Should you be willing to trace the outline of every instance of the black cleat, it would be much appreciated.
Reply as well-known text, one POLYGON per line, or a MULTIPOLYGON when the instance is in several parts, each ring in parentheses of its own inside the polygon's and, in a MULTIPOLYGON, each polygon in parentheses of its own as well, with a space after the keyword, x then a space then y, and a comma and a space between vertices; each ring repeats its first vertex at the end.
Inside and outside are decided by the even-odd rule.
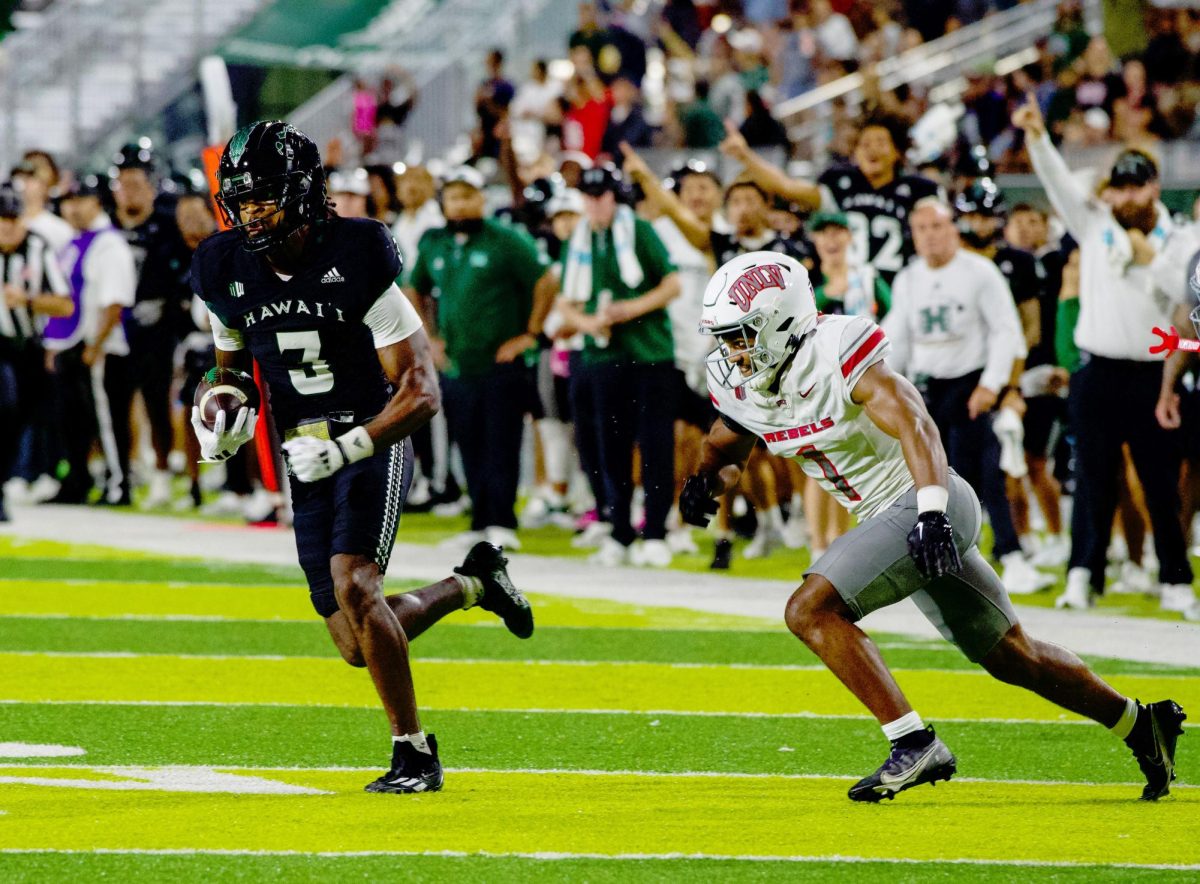
POLYGON ((527 599, 512 583, 506 571, 507 559, 503 555, 501 549, 485 541, 481 541, 470 550, 461 566, 454 568, 454 573, 478 578, 484 585, 484 593, 477 603, 480 608, 498 615, 512 634, 521 639, 529 638, 534 630, 533 612, 527 599))
POLYGON ((1164 700, 1142 706, 1139 701, 1137 718, 1132 731, 1125 741, 1132 751, 1147 782, 1140 800, 1153 801, 1169 794, 1169 785, 1175 778, 1175 754, 1177 741, 1183 731, 1182 724, 1187 717, 1179 705, 1171 700, 1164 700))
POLYGON ((710 567, 711 570, 729 570, 731 565, 733 544, 731 540, 722 538, 717 540, 714 547, 714 555, 710 567))
POLYGON ((906 736, 893 742, 890 756, 877 771, 856 783, 847 793, 851 800, 865 802, 878 802, 885 798, 892 799, 900 792, 924 783, 934 785, 937 781, 950 779, 956 771, 956 759, 945 744, 937 737, 932 727, 927 727, 925 732, 906 736))
POLYGON ((444 777, 437 750, 437 741, 432 733, 426 737, 432 754, 423 753, 407 741, 394 743, 392 765, 389 771, 365 787, 364 791, 374 793, 408 794, 439 791, 443 788, 444 777))

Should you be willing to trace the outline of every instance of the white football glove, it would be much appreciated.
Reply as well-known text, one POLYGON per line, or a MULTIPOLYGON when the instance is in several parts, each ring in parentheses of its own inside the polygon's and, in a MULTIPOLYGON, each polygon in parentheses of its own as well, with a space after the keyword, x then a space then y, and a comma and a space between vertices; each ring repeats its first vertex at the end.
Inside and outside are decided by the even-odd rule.
POLYGON ((191 423, 200 445, 201 457, 202 462, 221 462, 227 460, 244 444, 253 439, 257 420, 256 409, 245 407, 240 408, 231 429, 225 430, 225 411, 220 412, 216 418, 212 431, 204 426, 198 406, 192 406, 191 423))
POLYGON ((330 440, 309 436, 300 436, 283 444, 292 475, 300 481, 308 483, 326 479, 346 465, 369 457, 374 451, 373 442, 364 427, 357 427, 335 440, 330 440))

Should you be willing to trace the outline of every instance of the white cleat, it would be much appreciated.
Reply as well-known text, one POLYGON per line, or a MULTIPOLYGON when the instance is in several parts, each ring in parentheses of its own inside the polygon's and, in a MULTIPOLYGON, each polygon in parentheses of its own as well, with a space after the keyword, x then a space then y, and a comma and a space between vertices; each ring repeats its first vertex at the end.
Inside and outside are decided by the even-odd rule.
POLYGON ((1003 569, 1002 582, 1009 595, 1027 595, 1035 593, 1054 583, 1054 577, 1038 570, 1028 563, 1021 551, 1014 551, 1003 556, 1000 560, 1003 569))
POLYGON ((1126 561, 1120 564, 1120 576, 1112 585, 1108 587, 1107 591, 1116 594, 1134 594, 1157 595, 1157 586, 1145 569, 1131 561, 1126 561))
POLYGON ((801 549, 808 545, 808 536, 807 527, 802 517, 795 513, 788 519, 782 531, 782 542, 785 547, 792 550, 801 549))
POLYGON ((437 546, 441 549, 466 552, 477 543, 486 539, 483 531, 473 531, 469 530, 452 536, 440 542, 437 546))
POLYGON ((1071 543, 1069 538, 1061 535, 1050 535, 1043 540, 1035 551, 1030 557, 1030 562, 1036 567, 1059 567, 1066 564, 1070 558, 1071 543))
POLYGON ((1066 588, 1064 592, 1055 599, 1055 607, 1059 609, 1086 610, 1093 605, 1089 572, 1084 568, 1073 568, 1068 572, 1066 588))
POLYGON ((29 500, 33 503, 43 503, 50 500, 56 496, 61 487, 61 482, 47 474, 42 474, 29 487, 29 500))
POLYGON ((578 549, 600 548, 605 539, 611 535, 611 524, 603 522, 593 522, 571 540, 571 547, 578 549))
POLYGON ((1181 584, 1171 585, 1163 584, 1160 607, 1164 611, 1182 613, 1190 610, 1197 604, 1193 588, 1190 584, 1181 584))
POLYGON ((1197 602, 1186 610, 1182 612, 1185 620, 1191 622, 1200 622, 1200 602, 1197 602))
POLYGON ((686 528, 678 528, 668 533, 665 541, 670 553, 677 555, 692 555, 699 554, 699 548, 695 542, 690 529, 686 528))
POLYGON ((155 509, 168 506, 172 500, 171 477, 169 472, 156 470, 150 474, 148 493, 141 503, 141 509, 155 509))
POLYGON ((629 548, 621 544, 611 537, 606 535, 601 542, 598 551, 590 556, 588 562, 607 567, 615 567, 628 564, 630 552, 629 548))
POLYGON ((743 552, 743 558, 748 559, 766 558, 778 547, 782 545, 782 537, 778 530, 768 527, 761 527, 757 532, 755 536, 745 548, 743 552))
POLYGON ((645 540, 640 544, 631 548, 629 555, 630 564, 639 567, 646 567, 665 568, 671 564, 673 556, 668 544, 663 540, 645 540))
POLYGON ((519 551, 522 547, 517 533, 511 529, 499 526, 490 526, 484 529, 484 539, 493 545, 507 551, 519 551))

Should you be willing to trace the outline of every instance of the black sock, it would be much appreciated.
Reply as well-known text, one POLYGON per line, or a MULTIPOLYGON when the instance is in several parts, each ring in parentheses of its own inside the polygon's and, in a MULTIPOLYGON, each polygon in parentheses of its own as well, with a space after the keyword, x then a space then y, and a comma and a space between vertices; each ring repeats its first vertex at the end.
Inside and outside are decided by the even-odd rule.
POLYGON ((931 744, 935 738, 932 728, 927 728, 904 735, 893 742, 893 746, 904 749, 919 749, 924 748, 931 744))

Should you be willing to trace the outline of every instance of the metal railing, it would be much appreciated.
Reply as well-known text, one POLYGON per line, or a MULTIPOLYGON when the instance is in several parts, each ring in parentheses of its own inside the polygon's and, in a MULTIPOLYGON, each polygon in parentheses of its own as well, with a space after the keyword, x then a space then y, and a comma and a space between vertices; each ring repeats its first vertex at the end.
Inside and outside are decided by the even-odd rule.
POLYGON ((10 167, 25 149, 38 148, 52 151, 64 165, 75 165, 112 131, 127 119, 151 116, 193 82, 197 59, 272 0, 60 0, 43 15, 38 27, 19 31, 0 42, 0 170, 10 167))
MULTIPOLYGON (((1005 61, 1024 58, 1033 46, 1048 35, 1056 19, 1058 0, 1035 0, 987 17, 982 20, 878 63, 874 68, 880 89, 887 91, 903 85, 927 86, 952 83, 953 89, 942 88, 933 98, 947 101, 957 96, 965 85, 960 77, 987 64, 1008 74, 1014 67, 1005 61)), ((860 70, 777 104, 773 114, 785 124, 798 156, 820 161, 833 134, 829 131, 834 102, 841 101, 852 107, 861 105, 866 78, 860 70)), ((1085 22, 1090 33, 1099 33, 1103 0, 1083 0, 1085 22)))

